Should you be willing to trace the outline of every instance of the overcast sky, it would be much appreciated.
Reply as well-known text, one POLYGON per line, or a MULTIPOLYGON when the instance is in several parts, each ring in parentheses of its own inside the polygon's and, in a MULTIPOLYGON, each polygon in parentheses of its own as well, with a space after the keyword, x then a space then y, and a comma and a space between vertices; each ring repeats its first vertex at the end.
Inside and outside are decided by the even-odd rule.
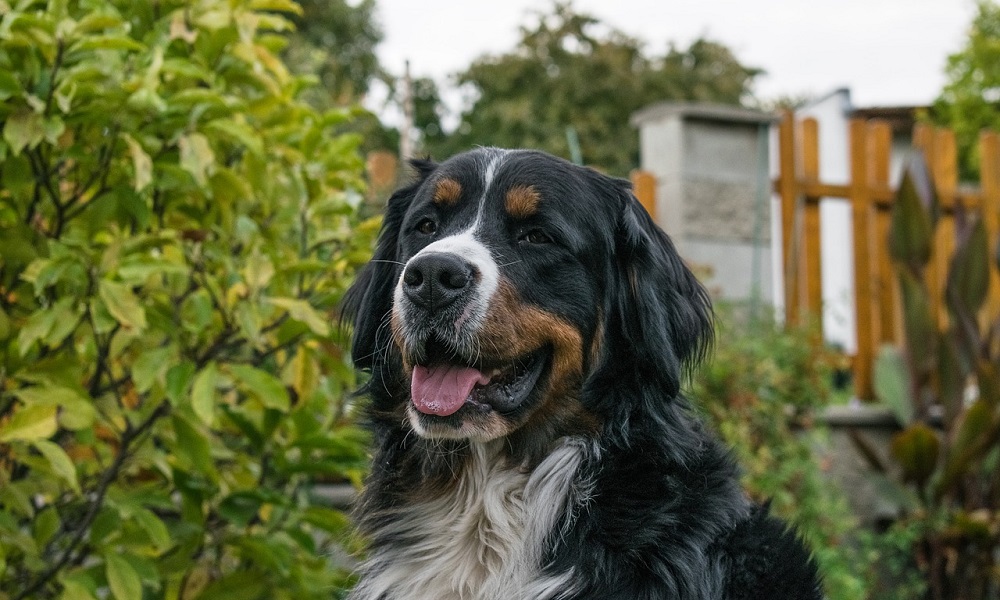
MULTIPOLYGON (((606 23, 646 42, 648 54, 663 54, 671 41, 683 47, 702 35, 730 46, 742 63, 767 70, 753 89, 758 98, 824 94, 838 87, 849 87, 856 107, 925 104, 933 100, 943 84, 946 57, 960 49, 975 12, 975 0, 575 0, 576 10, 589 13, 606 23)), ((539 0, 378 0, 379 16, 386 36, 378 52, 385 67, 400 74, 407 58, 414 76, 429 75, 442 82, 484 53, 501 53, 513 48, 519 37, 519 26, 526 24, 532 12, 549 10, 552 2, 539 0)))

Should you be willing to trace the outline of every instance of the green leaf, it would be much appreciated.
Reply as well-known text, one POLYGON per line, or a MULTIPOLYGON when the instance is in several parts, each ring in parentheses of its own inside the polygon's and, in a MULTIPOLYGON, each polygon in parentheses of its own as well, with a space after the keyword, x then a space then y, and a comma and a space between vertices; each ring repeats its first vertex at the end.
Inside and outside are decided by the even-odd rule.
POLYGON ((916 423, 894 436, 891 445, 892 454, 902 468, 904 479, 915 483, 921 489, 936 469, 940 444, 936 433, 924 423, 916 423))
POLYGON ((50 505, 39 512, 33 521, 32 526, 34 538, 39 547, 44 547, 59 530, 61 522, 58 512, 55 507, 50 505))
POLYGON ((0 442, 23 441, 33 441, 47 438, 53 435, 57 429, 57 407, 53 405, 22 405, 13 415, 9 421, 0 425, 0 442))
POLYGON ((885 345, 880 348, 875 362, 874 371, 874 387, 877 398, 890 408, 900 424, 904 426, 912 422, 914 413, 911 396, 911 381, 902 354, 895 346, 885 345))
POLYGON ((214 478, 216 472, 211 453, 211 446, 205 432, 194 426, 176 412, 172 421, 177 440, 174 452, 179 456, 184 458, 189 464, 200 472, 214 478))
POLYGON ((45 458, 48 462, 54 473, 67 483, 74 492, 80 495, 81 491, 75 465, 62 448, 56 444, 47 440, 34 440, 32 444, 45 458))
POLYGON ((230 364, 229 370, 247 392, 254 396, 266 407, 288 412, 290 405, 289 393, 283 383, 273 375, 257 368, 248 365, 230 364))
POLYGON ((58 600, 96 600, 95 596, 89 588, 83 582, 75 580, 64 579, 62 582, 63 590, 58 600))
POLYGON ((328 320, 323 318, 307 301, 293 298, 270 298, 266 301, 273 305, 286 309, 291 318, 304 324, 312 330, 315 334, 326 337, 330 331, 328 320))
POLYGON ((172 543, 168 529, 161 519, 149 509, 142 508, 133 513, 133 518, 146 532, 155 546, 162 551, 170 547, 172 543))
POLYGON ((93 425, 96 418, 96 412, 89 398, 82 395, 79 391, 66 387, 49 383, 36 386, 16 389, 13 393, 28 406, 55 406, 59 407, 58 421, 64 428, 75 431, 87 428, 93 425))
POLYGON ((172 359, 176 352, 176 348, 172 346, 165 346, 144 351, 134 362, 132 368, 132 377, 137 392, 143 393, 149 390, 156 382, 164 377, 172 363, 172 359))
POLYGON ((214 362, 210 362, 196 376, 193 383, 191 398, 192 408, 200 420, 207 425, 212 425, 215 419, 215 393, 218 377, 217 368, 214 362))
POLYGON ((225 575, 207 586, 197 598, 197 600, 230 600, 238 598, 242 600, 259 600, 267 594, 268 584, 264 574, 257 570, 251 571, 239 571, 225 575))
POLYGON ((82 52, 90 50, 121 50, 138 52, 147 49, 144 45, 137 41, 125 35, 111 34, 113 35, 104 35, 88 36, 70 47, 70 51, 75 52, 82 52))
POLYGON ((43 140, 46 134, 45 124, 43 115, 27 109, 22 109, 15 112, 7 118, 3 131, 3 137, 8 143, 14 155, 18 155, 25 148, 34 148, 43 140))
POLYGON ((179 405, 186 396, 188 388, 195 373, 196 369, 195 364, 190 361, 185 361, 169 368, 166 375, 166 390, 167 396, 173 405, 179 405))
POLYGON ((109 553, 105 555, 106 567, 105 572, 110 589, 117 600, 140 600, 142 596, 142 584, 138 574, 126 559, 116 554, 109 553))
POLYGON ((23 93, 23 89, 14 74, 5 69, 6 70, 0 70, 0 101, 4 101, 12 97, 19 96, 23 93))
POLYGON ((232 523, 239 527, 245 527, 256 517, 263 503, 259 494, 251 491, 240 491, 229 495, 219 504, 218 510, 220 515, 232 523))
POLYGON ((138 297, 134 294, 129 286, 102 278, 99 283, 99 294, 110 314, 125 328, 139 331, 144 330, 147 324, 144 309, 138 297))

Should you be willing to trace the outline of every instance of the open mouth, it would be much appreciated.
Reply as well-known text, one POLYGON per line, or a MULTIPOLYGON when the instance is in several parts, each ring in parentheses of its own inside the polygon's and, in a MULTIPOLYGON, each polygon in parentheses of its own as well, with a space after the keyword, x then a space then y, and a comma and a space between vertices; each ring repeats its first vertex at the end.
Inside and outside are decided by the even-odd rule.
POLYGON ((411 396, 414 406, 420 413, 442 417, 454 414, 464 407, 469 406, 479 410, 492 410, 503 413, 515 410, 526 400, 535 387, 545 366, 547 353, 541 350, 510 361, 464 361, 437 339, 428 343, 426 355, 413 369, 411 384, 411 396))

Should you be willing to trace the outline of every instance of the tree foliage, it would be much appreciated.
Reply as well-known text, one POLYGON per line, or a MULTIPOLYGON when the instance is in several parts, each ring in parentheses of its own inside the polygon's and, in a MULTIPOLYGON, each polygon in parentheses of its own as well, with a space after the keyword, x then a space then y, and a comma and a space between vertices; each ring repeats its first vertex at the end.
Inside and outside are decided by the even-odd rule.
POLYGON ((363 0, 351 4, 344 0, 300 0, 301 12, 291 17, 296 26, 284 55, 294 70, 299 73, 315 75, 321 84, 310 95, 326 94, 324 106, 353 104, 368 93, 372 80, 385 77, 375 52, 384 35, 375 17, 375 0, 363 0))
POLYGON ((949 57, 946 69, 947 83, 933 106, 934 118, 941 124, 952 128, 956 134, 963 176, 972 177, 979 171, 978 139, 981 129, 1000 130, 1000 5, 990 0, 985 0, 978 3, 978 12, 971 25, 964 48, 949 57))
POLYGON ((457 81, 474 100, 461 114, 459 128, 444 140, 427 140, 426 151, 442 156, 476 145, 537 148, 566 157, 570 157, 569 127, 577 134, 584 162, 623 175, 636 165, 638 157, 638 135, 628 122, 632 112, 658 101, 700 101, 738 104, 748 96, 750 83, 761 71, 742 65, 726 46, 701 38, 684 49, 672 46, 664 56, 647 56, 639 40, 603 25, 596 18, 576 11, 568 4, 557 3, 551 14, 540 15, 534 26, 522 28, 521 38, 515 50, 502 55, 482 57, 457 76, 457 81))
POLYGON ((349 116, 343 111, 318 112, 299 99, 304 84, 278 57, 299 7, 288 0, 225 0, 134 2, 123 0, 0 0, 0 500, 0 599, 329 598, 345 587, 349 575, 333 558, 348 534, 346 516, 312 501, 309 488, 317 477, 356 481, 365 464, 364 435, 350 425, 343 399, 355 383, 329 316, 369 244, 374 224, 356 225, 352 206, 361 185, 357 138, 329 133, 349 116))

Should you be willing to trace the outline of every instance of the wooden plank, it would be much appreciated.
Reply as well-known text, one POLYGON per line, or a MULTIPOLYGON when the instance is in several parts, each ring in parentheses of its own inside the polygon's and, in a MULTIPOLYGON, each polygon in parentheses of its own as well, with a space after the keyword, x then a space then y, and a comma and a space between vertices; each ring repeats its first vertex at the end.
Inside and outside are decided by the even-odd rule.
MULTIPOLYGON (((805 306, 809 318, 814 321, 820 335, 822 334, 822 306, 823 302, 822 285, 821 233, 820 210, 820 197, 805 195, 803 210, 803 245, 804 255, 802 275, 806 283, 805 296, 805 306)), ((819 136, 818 123, 815 118, 806 118, 801 124, 803 168, 803 181, 818 183, 820 178, 819 136)))
POLYGON ((850 148, 851 178, 849 184, 853 223, 854 269, 857 349, 854 359, 854 376, 855 394, 862 400, 873 401, 872 369, 875 352, 874 336, 876 315, 872 309, 870 199, 868 182, 867 125, 863 119, 851 119, 850 124, 850 148))
MULTIPOLYGON (((646 211, 653 217, 654 221, 657 220, 656 205, 656 178, 652 173, 640 170, 633 170, 630 175, 630 179, 632 184, 634 194, 646 211)), ((657 223, 662 227, 666 224, 657 223)))
MULTIPOLYGON (((991 251, 996 252, 1000 241, 1000 134, 992 131, 982 133, 980 137, 980 155, 981 165, 980 172, 982 195, 982 213, 989 237, 991 251)), ((981 318, 989 322, 995 322, 1000 316, 1000 271, 993 267, 990 277, 991 281, 988 299, 981 318)))
POLYGON ((947 329, 949 320, 945 299, 945 290, 951 261, 954 254, 956 233, 954 213, 956 193, 958 185, 957 150, 954 132, 943 128, 937 128, 934 134, 933 160, 931 166, 939 201, 943 209, 935 233, 934 249, 931 260, 935 263, 935 270, 938 275, 932 293, 937 297, 937 323, 941 330, 947 329))
MULTIPOLYGON (((943 273, 935 256, 935 251, 937 240, 936 232, 940 227, 940 223, 936 223, 935 240, 932 246, 931 258, 926 267, 924 275, 924 280, 929 292, 929 308, 937 323, 941 323, 941 315, 944 313, 942 299, 938 292, 942 287, 943 273)), ((935 133, 933 127, 923 123, 919 123, 914 126, 913 137, 913 147, 922 153, 931 176, 934 177, 935 154, 935 133)))
MULTIPOLYGON (((874 203, 874 227, 876 238, 872 248, 875 271, 874 302, 879 315, 879 332, 878 339, 882 344, 898 340, 897 329, 900 322, 896 279, 888 246, 888 242, 891 223, 891 204, 874 203)), ((883 121, 870 121, 869 126, 869 149, 870 162, 869 185, 873 188, 888 188, 890 181, 891 150, 892 134, 890 125, 883 121)))
POLYGON ((779 187, 782 233, 782 258, 784 281, 785 325, 796 325, 799 321, 797 285, 797 256, 795 240, 795 211, 797 198, 795 150, 794 113, 790 111, 784 111, 779 127, 779 187))

